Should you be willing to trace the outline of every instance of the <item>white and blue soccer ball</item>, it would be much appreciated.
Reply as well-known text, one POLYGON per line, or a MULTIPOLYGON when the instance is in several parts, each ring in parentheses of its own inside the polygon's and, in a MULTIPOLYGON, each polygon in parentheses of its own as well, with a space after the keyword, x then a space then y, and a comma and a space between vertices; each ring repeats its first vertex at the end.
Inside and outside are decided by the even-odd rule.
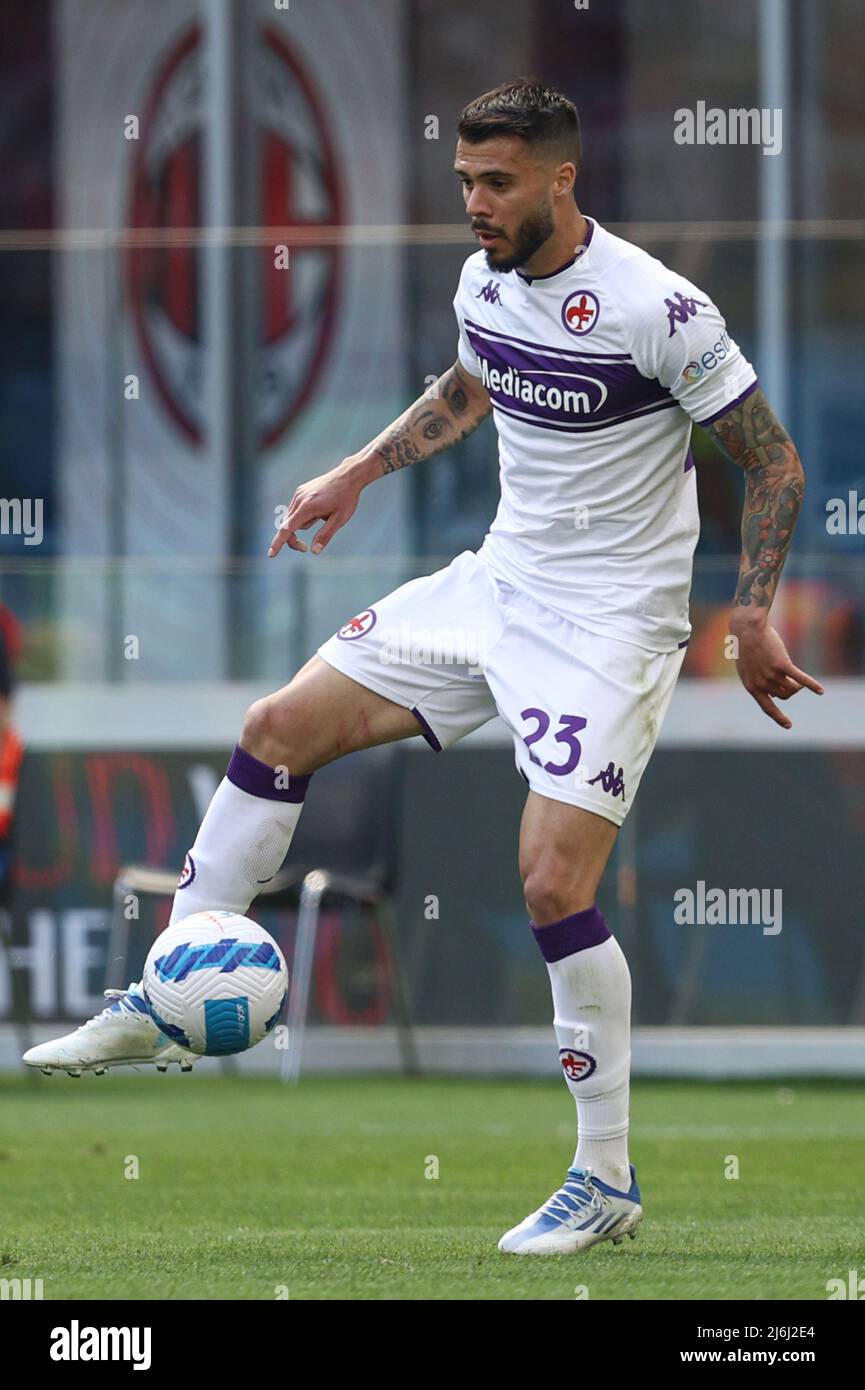
POLYGON ((144 997, 155 1022, 166 1035, 181 1046, 201 1055, 225 1055, 244 1051, 262 1041, 277 1022, 287 995, 288 971, 280 948, 268 932, 251 920, 233 912, 217 910, 195 913, 167 928, 152 944, 145 964, 142 982, 144 997))

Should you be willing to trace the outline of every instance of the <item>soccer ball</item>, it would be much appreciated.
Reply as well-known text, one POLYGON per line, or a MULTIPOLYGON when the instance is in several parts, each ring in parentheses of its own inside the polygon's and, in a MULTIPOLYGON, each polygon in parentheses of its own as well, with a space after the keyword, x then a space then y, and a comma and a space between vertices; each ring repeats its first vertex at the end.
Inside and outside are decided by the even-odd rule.
POLYGON ((201 1055, 223 1055, 241 1052, 259 1043, 276 1024, 287 994, 288 971, 280 948, 267 931, 247 918, 229 911, 198 912, 168 927, 152 944, 143 970, 143 995, 155 1022, 166 1035, 181 1046, 201 1055))

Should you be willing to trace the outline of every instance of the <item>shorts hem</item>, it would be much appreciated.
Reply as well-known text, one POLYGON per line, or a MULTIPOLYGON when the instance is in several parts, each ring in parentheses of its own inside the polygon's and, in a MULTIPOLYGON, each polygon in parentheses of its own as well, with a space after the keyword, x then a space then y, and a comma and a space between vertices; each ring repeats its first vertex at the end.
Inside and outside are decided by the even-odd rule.
POLYGON ((441 753, 443 746, 429 722, 417 706, 409 706, 404 698, 383 682, 379 682, 369 677, 366 672, 360 672, 348 663, 344 665, 334 659, 331 653, 326 653, 320 647, 315 653, 333 668, 362 686, 390 701, 399 707, 408 710, 415 718, 419 727, 419 732, 434 752, 441 753))
POLYGON ((621 827, 630 809, 629 805, 620 809, 610 804, 602 804, 588 796, 581 795, 578 791, 566 791, 565 789, 551 788, 547 785, 541 786, 534 783, 527 775, 523 773, 531 791, 548 799, 572 805, 593 813, 621 827))

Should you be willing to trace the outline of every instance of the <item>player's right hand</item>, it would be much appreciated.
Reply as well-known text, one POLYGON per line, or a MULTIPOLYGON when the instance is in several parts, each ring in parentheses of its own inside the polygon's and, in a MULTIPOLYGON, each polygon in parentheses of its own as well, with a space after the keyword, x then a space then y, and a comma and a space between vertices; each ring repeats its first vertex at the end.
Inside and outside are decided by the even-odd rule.
POLYGON ((311 550, 314 555, 320 553, 335 534, 353 516, 364 483, 358 476, 353 460, 347 459, 331 471, 300 486, 296 491, 286 512, 270 544, 268 556, 272 558, 286 545, 293 550, 307 552, 307 545, 296 533, 308 528, 318 521, 325 522, 312 541, 311 550))

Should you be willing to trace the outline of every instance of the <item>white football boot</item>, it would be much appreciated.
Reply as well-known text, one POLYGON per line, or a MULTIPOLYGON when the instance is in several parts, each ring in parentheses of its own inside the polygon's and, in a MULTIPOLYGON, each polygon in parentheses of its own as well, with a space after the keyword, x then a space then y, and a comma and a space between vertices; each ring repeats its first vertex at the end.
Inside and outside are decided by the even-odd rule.
POLYGON ((615 1189, 593 1175, 591 1168, 571 1168, 563 1186, 540 1208, 503 1236, 497 1246, 502 1252, 516 1254, 571 1254, 584 1250, 601 1241, 610 1240, 619 1245, 627 1233, 633 1240, 643 1216, 634 1166, 630 1165, 631 1185, 627 1193, 615 1189))
POLYGON ((67 1035, 31 1048, 23 1056, 24 1063, 49 1075, 56 1071, 64 1071, 77 1078, 86 1070, 101 1076, 109 1067, 154 1063, 160 1072, 166 1072, 170 1062, 178 1062, 182 1071, 190 1071, 196 1055, 174 1043, 155 1023, 142 996, 140 984, 133 984, 127 990, 113 989, 104 991, 105 997, 113 1001, 106 1009, 67 1035))

